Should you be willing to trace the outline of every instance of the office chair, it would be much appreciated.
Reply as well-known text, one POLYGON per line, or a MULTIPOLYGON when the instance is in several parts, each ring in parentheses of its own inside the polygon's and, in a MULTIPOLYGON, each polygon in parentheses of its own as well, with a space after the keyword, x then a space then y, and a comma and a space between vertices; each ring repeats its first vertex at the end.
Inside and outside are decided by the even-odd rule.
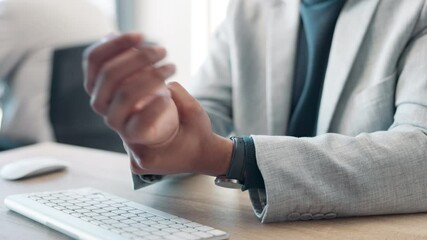
MULTIPOLYGON (((12 103, 12 99, 10 87, 10 82, 6 79, 0 79, 0 132, 3 128, 4 119, 10 116, 11 109, 12 103)), ((16 148, 27 146, 36 143, 30 140, 24 139, 16 139, 4 136, 0 136, 0 151, 10 150, 16 148)))
POLYGON ((55 50, 53 56, 53 64, 51 80, 50 107, 49 113, 51 122, 57 142, 62 143, 94 148, 120 152, 125 152, 120 138, 114 131, 107 127, 102 118, 93 112, 89 104, 90 100, 83 87, 83 78, 82 59, 83 51, 88 46, 79 46, 68 48, 55 50))

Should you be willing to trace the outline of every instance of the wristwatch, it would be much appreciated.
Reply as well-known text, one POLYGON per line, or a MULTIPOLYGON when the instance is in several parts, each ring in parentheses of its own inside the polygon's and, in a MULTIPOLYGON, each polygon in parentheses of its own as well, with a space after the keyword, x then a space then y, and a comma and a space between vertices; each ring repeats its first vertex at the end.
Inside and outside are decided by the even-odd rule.
POLYGON ((245 160, 246 156, 245 149, 245 143, 243 137, 233 137, 229 138, 233 141, 233 147, 231 160, 230 162, 230 166, 226 175, 222 175, 215 178, 215 184, 222 187, 236 189, 240 189, 244 186, 245 180, 245 160))

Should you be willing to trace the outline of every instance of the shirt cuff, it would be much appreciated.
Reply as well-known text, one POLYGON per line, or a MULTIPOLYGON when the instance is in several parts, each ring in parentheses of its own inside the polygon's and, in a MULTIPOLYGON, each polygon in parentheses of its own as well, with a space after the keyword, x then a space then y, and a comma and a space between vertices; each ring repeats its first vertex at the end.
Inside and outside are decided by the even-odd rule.
POLYGON ((140 175, 132 174, 132 178, 134 191, 150 185, 159 181, 162 180, 163 176, 159 175, 140 175))
POLYGON ((250 189, 265 189, 265 185, 263 177, 261 173, 257 164, 255 146, 254 141, 252 137, 243 137, 244 144, 245 150, 245 182, 243 187, 242 188, 243 191, 250 189))

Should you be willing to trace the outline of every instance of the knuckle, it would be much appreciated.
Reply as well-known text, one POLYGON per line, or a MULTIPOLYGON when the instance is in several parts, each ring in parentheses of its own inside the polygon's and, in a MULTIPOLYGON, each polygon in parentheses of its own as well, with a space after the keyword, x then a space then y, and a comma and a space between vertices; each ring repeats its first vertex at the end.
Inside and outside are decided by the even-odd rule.
POLYGON ((91 64, 97 64, 99 60, 98 54, 97 53, 96 48, 92 47, 87 47, 89 48, 86 48, 83 54, 83 58, 86 60, 91 64))
POLYGON ((147 54, 147 52, 139 50, 135 50, 134 52, 135 56, 136 57, 138 61, 142 62, 142 64, 146 64, 149 63, 150 55, 151 54, 147 54))
POLYGON ((125 34, 123 35, 122 35, 117 43, 118 44, 120 48, 126 48, 134 44, 134 40, 131 34, 125 34))
POLYGON ((118 125, 117 120, 116 122, 113 118, 109 117, 105 117, 104 120, 105 124, 111 128, 115 130, 119 129, 118 128, 118 125))
POLYGON ((121 87, 123 88, 118 89, 116 95, 116 99, 119 103, 123 103, 127 101, 131 98, 132 95, 129 89, 127 88, 121 87))
POLYGON ((97 100, 92 100, 91 102, 91 106, 93 110, 99 114, 104 114, 104 110, 105 108, 104 104, 100 101, 96 99, 97 100))
POLYGON ((114 72, 114 68, 113 64, 109 63, 106 63, 102 68, 100 72, 100 75, 103 77, 101 78, 107 79, 105 80, 111 79, 112 76, 114 72))
POLYGON ((151 72, 152 79, 153 78, 159 80, 166 80, 167 78, 167 74, 161 69, 153 69, 151 72))

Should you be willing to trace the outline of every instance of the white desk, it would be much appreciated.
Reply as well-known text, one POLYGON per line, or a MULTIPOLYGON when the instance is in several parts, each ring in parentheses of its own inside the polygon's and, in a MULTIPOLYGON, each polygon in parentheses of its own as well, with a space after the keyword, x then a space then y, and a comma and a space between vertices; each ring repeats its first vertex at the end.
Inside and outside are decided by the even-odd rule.
POLYGON ((213 183, 213 178, 204 176, 192 176, 166 180, 138 191, 132 189, 128 158, 124 155, 120 154, 50 143, 46 143, 15 150, 0 153, 0 166, 18 159, 31 156, 49 156, 69 161, 70 168, 66 171, 15 182, 0 180, 0 239, 8 240, 31 239, 69 239, 64 235, 6 209, 2 201, 7 195, 22 193, 85 187, 93 187, 149 206, 176 215, 229 232, 232 239, 427 239, 427 214, 420 214, 356 218, 272 224, 261 224, 253 214, 247 193, 215 187, 213 183))

